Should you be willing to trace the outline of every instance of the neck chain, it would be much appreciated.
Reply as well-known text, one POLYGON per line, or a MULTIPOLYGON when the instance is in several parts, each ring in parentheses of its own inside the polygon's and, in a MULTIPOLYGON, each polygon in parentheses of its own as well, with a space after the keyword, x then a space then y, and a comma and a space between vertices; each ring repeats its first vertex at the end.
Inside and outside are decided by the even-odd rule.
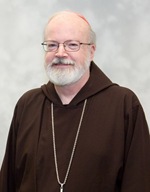
POLYGON ((85 111, 87 100, 87 98, 84 102, 84 103, 80 119, 76 135, 72 151, 69 163, 65 177, 63 182, 60 181, 60 179, 58 169, 58 164, 56 150, 55 132, 54 129, 54 118, 53 103, 51 103, 51 111, 52 127, 53 143, 53 147, 54 155, 55 165, 57 180, 60 185, 60 192, 63 192, 63 188, 66 183, 70 169, 72 162, 74 154, 76 147, 79 134, 83 118, 85 111))

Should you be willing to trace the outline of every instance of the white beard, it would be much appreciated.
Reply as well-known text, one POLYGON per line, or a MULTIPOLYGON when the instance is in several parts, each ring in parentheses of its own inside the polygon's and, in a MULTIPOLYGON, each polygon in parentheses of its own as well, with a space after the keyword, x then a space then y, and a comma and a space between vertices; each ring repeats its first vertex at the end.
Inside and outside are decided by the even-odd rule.
POLYGON ((55 58, 52 62, 47 65, 45 65, 46 70, 49 80, 56 85, 61 86, 69 85, 74 83, 78 81, 83 75, 87 69, 88 69, 90 65, 90 61, 89 56, 84 63, 85 64, 79 65, 74 62, 74 61, 62 58, 55 58), (69 65, 68 67, 64 68, 55 67, 55 64, 64 64, 69 65))

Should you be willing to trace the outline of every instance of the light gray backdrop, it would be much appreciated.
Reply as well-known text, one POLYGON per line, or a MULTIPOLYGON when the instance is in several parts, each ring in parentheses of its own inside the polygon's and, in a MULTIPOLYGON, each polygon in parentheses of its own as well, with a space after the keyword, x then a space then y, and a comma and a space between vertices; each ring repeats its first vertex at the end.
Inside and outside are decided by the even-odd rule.
POLYGON ((138 96, 143 106, 149 125, 150 123, 150 106, 149 102, 150 96, 150 91, 149 87, 150 81, 150 0, 67 0, 12 0, 0 0, 0 91, 0 166, 2 161, 4 153, 8 131, 16 102, 23 93, 32 88, 38 87, 47 82, 47 78, 43 66, 43 50, 40 44, 42 42, 43 34, 43 29, 50 15, 57 11, 70 9, 84 14, 91 24, 97 35, 97 50, 95 58, 95 61, 104 72, 110 77, 112 81, 116 82, 133 90, 138 96))

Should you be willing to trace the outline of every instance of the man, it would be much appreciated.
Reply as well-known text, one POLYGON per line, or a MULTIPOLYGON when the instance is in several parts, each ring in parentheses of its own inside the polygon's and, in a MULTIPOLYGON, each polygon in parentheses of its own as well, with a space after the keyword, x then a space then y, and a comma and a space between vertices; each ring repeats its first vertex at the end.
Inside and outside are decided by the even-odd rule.
POLYGON ((9 134, 5 157, 3 163, 0 176, 0 192, 88 192, 150 192, 150 142, 149 133, 143 110, 139 101, 135 94, 128 89, 119 86, 111 82, 101 70, 94 64, 93 59, 96 47, 95 42, 95 35, 88 22, 82 15, 71 12, 59 12, 50 19, 45 29, 43 46, 45 51, 45 68, 50 81, 45 85, 40 88, 29 91, 20 98, 16 106, 9 134))

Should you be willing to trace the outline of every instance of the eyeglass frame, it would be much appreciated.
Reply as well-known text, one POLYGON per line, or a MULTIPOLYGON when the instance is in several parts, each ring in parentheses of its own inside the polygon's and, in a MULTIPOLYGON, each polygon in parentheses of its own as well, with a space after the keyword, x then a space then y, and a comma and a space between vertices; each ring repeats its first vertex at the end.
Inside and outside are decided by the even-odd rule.
POLYGON ((57 51, 59 48, 60 44, 62 44, 64 48, 65 51, 68 52, 76 52, 80 50, 81 45, 92 45, 92 43, 83 43, 79 41, 75 40, 68 40, 62 43, 60 43, 56 41, 50 40, 46 40, 48 41, 44 41, 44 42, 40 44, 42 45, 45 52, 57 52, 57 51), (65 43, 69 42, 73 42, 71 41, 75 42, 79 43, 77 44, 79 45, 77 50, 66 50, 66 48, 65 43), (48 42, 52 42, 57 43, 57 48, 51 51, 46 50, 44 46, 48 44, 45 44, 48 42))

